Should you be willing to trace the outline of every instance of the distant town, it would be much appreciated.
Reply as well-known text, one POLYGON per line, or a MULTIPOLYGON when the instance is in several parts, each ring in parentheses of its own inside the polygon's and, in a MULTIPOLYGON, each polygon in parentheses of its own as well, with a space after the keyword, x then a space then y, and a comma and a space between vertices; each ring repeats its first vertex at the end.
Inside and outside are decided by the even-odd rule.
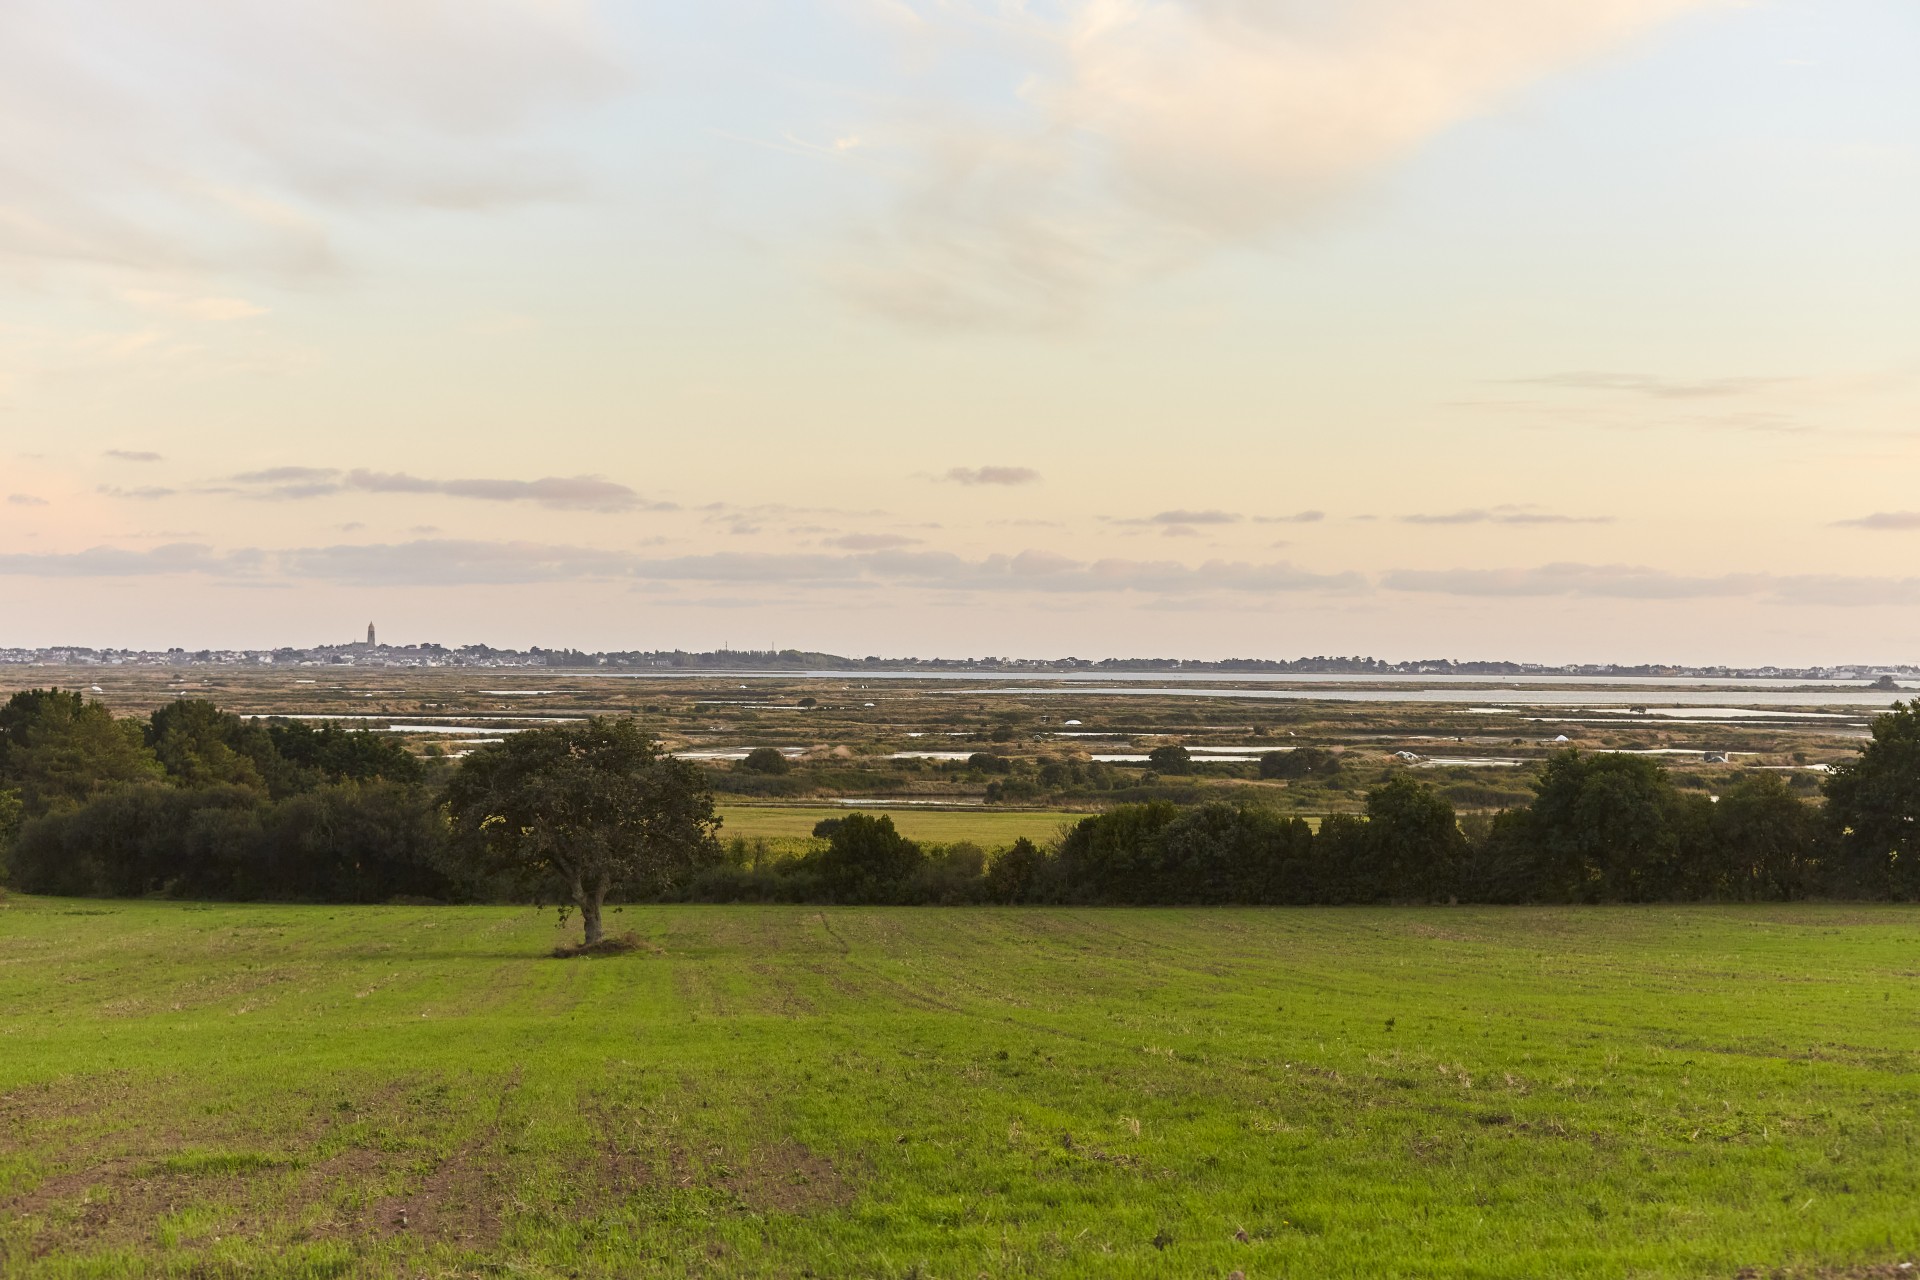
POLYGON ((1847 664, 1807 667, 1590 664, 1556 665, 1507 661, 1459 661, 1444 658, 1394 662, 1363 656, 1319 656, 1282 660, 1245 658, 1210 661, 1160 658, 1023 658, 984 656, 972 658, 858 657, 798 649, 689 651, 675 650, 584 651, 572 648, 506 649, 477 643, 453 647, 432 642, 394 646, 380 642, 370 623, 364 641, 266 649, 144 650, 67 645, 0 648, 0 665, 133 666, 454 668, 522 668, 753 671, 878 670, 970 671, 1022 673, 1139 672, 1244 674, 1607 677, 1890 681, 1895 678, 1920 678, 1920 664, 1847 664))

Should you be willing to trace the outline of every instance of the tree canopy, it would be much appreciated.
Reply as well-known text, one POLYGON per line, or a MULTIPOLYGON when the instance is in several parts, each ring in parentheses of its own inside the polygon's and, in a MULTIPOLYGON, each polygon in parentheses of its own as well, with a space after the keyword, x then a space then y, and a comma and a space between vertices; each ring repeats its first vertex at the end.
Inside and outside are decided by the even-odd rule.
POLYGON ((529 731, 480 749, 466 759, 447 787, 446 802, 455 849, 487 869, 504 872, 535 891, 556 892, 581 911, 585 944, 599 943, 603 935, 602 908, 610 893, 660 894, 700 867, 720 859, 714 833, 719 824, 704 774, 696 765, 664 755, 634 721, 597 716, 581 724, 529 731))
POLYGON ((1856 893, 1911 899, 1920 895, 1920 701, 1919 697, 1875 718, 1871 725, 1871 738, 1856 758, 1836 767, 1824 785, 1829 821, 1837 839, 1841 871, 1856 893))
POLYGON ((19 691, 0 706, 0 787, 16 793, 22 814, 32 817, 79 804, 115 786, 161 777, 162 766, 144 744, 141 725, 132 719, 116 720, 105 705, 85 699, 80 693, 56 689, 19 691))

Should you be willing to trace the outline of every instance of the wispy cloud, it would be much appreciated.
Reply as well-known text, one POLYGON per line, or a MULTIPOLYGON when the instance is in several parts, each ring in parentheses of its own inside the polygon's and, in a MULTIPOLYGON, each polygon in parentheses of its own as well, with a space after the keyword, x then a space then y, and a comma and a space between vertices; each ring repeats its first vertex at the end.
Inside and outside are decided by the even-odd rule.
POLYGON ((46 500, 35 495, 23 493, 11 493, 6 497, 7 504, 24 507, 43 507, 49 505, 46 500))
POLYGON ((1528 507, 1497 507, 1489 509, 1468 509, 1447 513, 1410 514, 1398 517, 1401 522, 1422 525, 1471 525, 1476 524, 1553 525, 1606 524, 1614 522, 1613 516, 1575 516, 1536 510, 1528 507))
POLYGON ((1774 580, 1763 574, 1736 574, 1713 576, 1687 576, 1642 566, 1556 563, 1528 569, 1395 570, 1384 574, 1379 583, 1387 590, 1475 597, 1575 596, 1632 599, 1666 599, 1749 596, 1765 591, 1774 580))
POLYGON ((162 486, 143 486, 131 488, 102 485, 96 490, 104 496, 116 498, 147 501, 168 498, 176 495, 178 490, 162 486))
POLYGON ((1555 563, 1533 568, 1500 570, 1393 571, 1381 576, 1378 583, 1385 590, 1486 598, 1568 597, 1647 601, 1749 599, 1792 605, 1850 607, 1920 605, 1920 577, 1829 574, 1780 575, 1760 572, 1689 575, 1644 566, 1555 563))
POLYGON ((1590 371, 1577 371, 1511 380, 1513 384, 1577 390, 1630 393, 1665 400, 1687 400, 1745 395, 1795 381, 1792 377, 1754 376, 1688 380, 1641 373, 1590 371))
POLYGON ((1072 322, 1113 285, 1310 224, 1375 175, 1438 133, 1542 77, 1713 0, 1352 0, 1336 5, 1250 3, 1245 0, 1069 0, 1044 6, 960 0, 897 0, 887 25, 910 13, 917 49, 944 33, 958 48, 995 50, 1010 63, 1003 81, 1020 89, 998 112, 967 116, 957 104, 928 104, 859 129, 876 172, 902 176, 892 210, 865 226, 834 277, 846 295, 885 315, 915 325, 1045 327, 1072 322))
POLYGON ((984 466, 976 468, 955 467, 946 472, 943 478, 948 481, 970 486, 1015 486, 1036 483, 1041 479, 1040 473, 1032 468, 1013 466, 984 466))
POLYGON ((1159 512, 1149 516, 1115 519, 1112 523, 1125 525, 1190 526, 1214 526, 1240 523, 1245 517, 1237 513, 1215 509, 1200 510, 1182 509, 1173 509, 1159 512))
POLYGON ((72 553, 0 554, 0 575, 57 578, 132 577, 187 574, 217 577, 227 577, 255 572, 265 560, 261 552, 249 550, 218 553, 204 544, 174 543, 142 551, 102 546, 72 553))
POLYGON ((1851 527, 1879 531, 1907 531, 1920 529, 1920 512, 1910 511, 1875 512, 1862 517, 1834 522, 1837 527, 1851 527))
POLYGON ((297 501, 351 492, 390 494, 440 495, 496 502, 529 502, 553 509, 604 512, 678 510, 677 504, 646 499, 629 487, 597 476, 551 477, 529 480, 479 478, 438 480, 397 472, 285 466, 236 474, 228 479, 242 496, 264 501, 297 501))
POLYGON ((897 534, 877 533, 849 533, 823 540, 825 545, 848 550, 867 551, 895 549, 921 543, 921 539, 897 534))
POLYGON ((552 196, 575 181, 563 156, 527 141, 528 125, 551 105, 592 103, 621 82, 586 5, 554 0, 477 0, 452 6, 427 0, 194 0, 158 7, 135 0, 96 0, 92 4, 0 4, 0 118, 33 125, 0 133, 0 189, 7 193, 0 229, 0 264, 63 265, 128 274, 146 296, 128 301, 208 319, 239 319, 258 310, 237 299, 162 292, 144 281, 243 271, 298 275, 336 268, 330 221, 341 211, 404 207, 475 209, 552 196))
POLYGON ((120 461, 139 463, 151 463, 163 461, 162 455, 156 452, 119 449, 106 450, 103 456, 120 461))
POLYGON ((1920 577, 1825 574, 1782 575, 1760 572, 1692 576, 1646 566, 1565 562, 1513 569, 1396 570, 1377 575, 1306 570, 1288 563, 1210 560, 1200 564, 1115 558, 1084 560, 1041 550, 971 559, 943 551, 902 549, 805 553, 714 553, 659 557, 638 552, 530 542, 423 538, 401 543, 344 544, 276 550, 248 548, 220 551, 200 543, 175 543, 144 551, 100 546, 73 553, 0 553, 0 575, 57 578, 192 576, 266 584, 321 581, 369 587, 481 587, 599 581, 636 587, 690 584, 744 588, 911 590, 947 594, 1113 595, 1139 597, 1146 603, 1205 597, 1245 600, 1300 593, 1355 597, 1382 591, 1476 599, 1570 598, 1653 602, 1744 599, 1781 605, 1835 607, 1920 606, 1920 577))
POLYGON ((841 553, 716 553, 660 558, 610 550, 519 541, 423 539, 402 543, 349 544, 270 551, 251 549, 220 553, 199 544, 181 544, 143 553, 104 547, 75 553, 0 556, 0 574, 56 577, 261 574, 292 580, 322 580, 374 586, 473 586, 585 581, 876 587, 887 586, 954 592, 1195 594, 1212 593, 1352 592, 1366 588, 1366 579, 1355 573, 1318 574, 1286 564, 1210 561, 1193 567, 1179 562, 1106 559, 1087 561, 1037 550, 973 560, 946 552, 897 549, 841 553))
POLYGON ((267 309, 244 299, 231 297, 189 295, 142 288, 123 290, 122 298, 139 308, 182 319, 220 322, 255 318, 267 314, 267 309))
POLYGON ((1322 522, 1326 517, 1326 513, 1319 510, 1305 510, 1290 515, 1268 516, 1253 516, 1254 523, 1296 523, 1301 524, 1322 522))

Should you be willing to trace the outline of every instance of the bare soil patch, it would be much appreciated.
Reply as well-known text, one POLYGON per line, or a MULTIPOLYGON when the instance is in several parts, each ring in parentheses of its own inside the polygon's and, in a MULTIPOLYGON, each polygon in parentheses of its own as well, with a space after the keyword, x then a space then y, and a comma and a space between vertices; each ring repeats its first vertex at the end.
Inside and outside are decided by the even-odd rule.
POLYGON ((562 959, 582 957, 619 955, 649 949, 647 944, 635 933, 629 932, 621 935, 605 937, 596 942, 556 946, 551 953, 553 957, 562 959))

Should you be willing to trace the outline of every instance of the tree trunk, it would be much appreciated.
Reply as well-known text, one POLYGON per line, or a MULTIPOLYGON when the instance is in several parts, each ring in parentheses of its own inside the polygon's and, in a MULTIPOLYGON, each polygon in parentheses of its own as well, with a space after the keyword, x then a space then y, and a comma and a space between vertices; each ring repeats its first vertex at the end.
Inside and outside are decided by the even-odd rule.
POLYGON ((593 945, 603 938, 602 909, 604 890, 579 893, 577 900, 581 911, 585 945, 593 945))

